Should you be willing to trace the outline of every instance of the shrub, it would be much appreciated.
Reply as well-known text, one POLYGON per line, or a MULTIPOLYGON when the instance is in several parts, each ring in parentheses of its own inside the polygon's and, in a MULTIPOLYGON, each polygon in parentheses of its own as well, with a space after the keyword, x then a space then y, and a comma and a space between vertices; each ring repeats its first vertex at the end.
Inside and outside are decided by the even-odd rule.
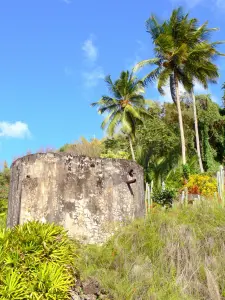
POLYGON ((106 153, 102 153, 101 156, 101 158, 108 158, 123 159, 130 159, 130 154, 128 152, 122 151, 113 152, 112 150, 108 150, 106 153))
POLYGON ((171 207, 175 196, 175 192, 174 190, 166 189, 164 190, 158 191, 154 191, 153 196, 153 200, 154 202, 159 204, 163 206, 171 207))
POLYGON ((200 175, 196 174, 194 175, 190 175, 189 178, 188 183, 184 186, 188 188, 188 192, 192 194, 197 194, 202 195, 207 197, 212 196, 214 196, 214 193, 217 192, 217 185, 216 178, 214 178, 208 175, 200 175))
POLYGON ((74 264, 76 249, 75 244, 68 237, 66 231, 62 228, 53 224, 42 224, 38 222, 30 222, 23 225, 15 227, 10 230, 5 230, 0 233, 0 299, 7 299, 69 299, 69 291, 75 282, 74 275, 74 264))

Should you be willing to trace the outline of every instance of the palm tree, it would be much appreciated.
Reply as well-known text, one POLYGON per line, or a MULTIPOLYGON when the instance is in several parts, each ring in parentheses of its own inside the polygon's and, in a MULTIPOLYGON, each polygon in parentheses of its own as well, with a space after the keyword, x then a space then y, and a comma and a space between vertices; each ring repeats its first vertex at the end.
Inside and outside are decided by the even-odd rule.
POLYGON ((104 96, 97 102, 91 104, 91 106, 98 106, 98 112, 101 114, 108 113, 107 117, 104 120, 101 125, 102 129, 105 129, 107 126, 107 132, 109 136, 113 136, 117 128, 118 128, 124 133, 128 135, 132 158, 135 161, 135 155, 133 147, 132 142, 135 136, 136 124, 142 122, 143 115, 147 114, 145 107, 146 102, 143 95, 144 91, 144 87, 143 82, 133 75, 133 73, 128 71, 122 71, 119 78, 114 83, 110 76, 106 76, 105 81, 112 96, 104 96))
POLYGON ((225 82, 222 86, 223 91, 224 89, 224 94, 222 98, 223 102, 224 109, 225 107, 225 82))
POLYGON ((155 58, 141 61, 134 68, 134 72, 141 68, 148 65, 157 65, 157 67, 145 76, 143 79, 145 85, 153 81, 157 81, 158 89, 161 95, 165 94, 163 89, 170 81, 170 89, 172 98, 177 108, 180 131, 182 154, 182 161, 184 166, 186 163, 186 150, 182 115, 180 102, 179 83, 185 84, 190 87, 191 85, 186 76, 182 71, 183 65, 183 61, 186 60, 187 54, 187 45, 184 41, 188 27, 188 16, 183 14, 181 8, 173 11, 169 20, 161 24, 156 20, 155 16, 152 16, 147 22, 147 32, 149 32, 152 38, 154 45, 155 58))
POLYGON ((225 43, 220 41, 211 43, 209 40, 210 33, 219 29, 217 28, 207 28, 207 21, 201 26, 197 28, 197 19, 195 22, 193 19, 188 22, 192 23, 192 29, 188 34, 190 40, 191 40, 192 47, 189 47, 188 55, 186 60, 184 63, 183 71, 189 79, 193 87, 188 86, 184 86, 190 94, 192 99, 193 107, 194 118, 196 138, 196 146, 200 169, 201 172, 204 172, 200 148, 199 133, 198 126, 198 122, 194 89, 194 83, 197 82, 201 84, 206 90, 208 87, 208 83, 215 83, 219 75, 218 67, 212 62, 217 56, 223 56, 225 55, 216 50, 216 47, 220 44, 225 43))
MULTIPOLYGON (((208 82, 215 82, 219 75, 217 66, 210 61, 217 55, 223 55, 216 50, 216 46, 224 42, 209 43, 209 33, 218 29, 216 28, 207 28, 207 21, 201 26, 197 28, 197 19, 189 19, 188 14, 184 15, 181 8, 173 11, 172 15, 169 21, 159 25, 154 17, 147 22, 156 47, 155 48, 156 53, 161 60, 157 60, 158 67, 144 78, 144 82, 158 78, 158 90, 162 93, 162 88, 170 79, 170 87, 172 97, 177 106, 178 112, 181 136, 182 152, 183 164, 186 164, 185 149, 185 142, 183 130, 182 115, 180 107, 179 90, 178 82, 182 83, 185 88, 191 95, 193 103, 193 108, 196 137, 196 145, 199 163, 201 172, 204 172, 201 156, 199 139, 197 114, 194 93, 193 89, 195 80, 199 82, 206 88, 208 87, 208 82)), ((149 60, 139 63, 137 68, 146 64, 149 64, 149 60)))

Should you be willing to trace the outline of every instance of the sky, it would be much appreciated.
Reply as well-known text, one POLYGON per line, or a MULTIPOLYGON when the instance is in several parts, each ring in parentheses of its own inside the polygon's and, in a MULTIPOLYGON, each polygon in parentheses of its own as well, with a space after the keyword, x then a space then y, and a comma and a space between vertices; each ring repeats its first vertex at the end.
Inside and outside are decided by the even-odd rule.
MULTIPOLYGON (((102 138, 104 134, 100 127, 103 118, 97 113, 96 108, 90 107, 90 103, 97 101, 108 92, 104 82, 104 77, 109 74, 116 80, 122 70, 130 70, 135 64, 143 59, 154 57, 151 40, 145 28, 145 22, 153 12, 161 20, 168 18, 173 8, 181 6, 193 17, 198 18, 200 24, 208 20, 210 27, 220 27, 219 31, 214 33, 212 40, 225 40, 225 0, 163 0, 159 1, 135 0, 88 0, 84 1, 74 0, 0 0, 0 128, 0 162, 6 160, 9 164, 17 157, 25 155, 29 151, 33 153, 48 148, 57 149, 66 143, 72 143, 84 135, 88 140, 94 137, 102 138)), ((221 75, 217 85, 210 86, 208 91, 204 91, 200 85, 196 85, 196 92, 204 92, 211 93, 213 100, 219 103, 222 95, 221 86, 225 79, 225 58, 217 60, 221 75)), ((169 88, 166 88, 166 96, 162 97, 158 93, 154 84, 146 90, 146 98, 162 101, 170 101, 169 88)), ((225 45, 219 49, 225 53, 225 45)))

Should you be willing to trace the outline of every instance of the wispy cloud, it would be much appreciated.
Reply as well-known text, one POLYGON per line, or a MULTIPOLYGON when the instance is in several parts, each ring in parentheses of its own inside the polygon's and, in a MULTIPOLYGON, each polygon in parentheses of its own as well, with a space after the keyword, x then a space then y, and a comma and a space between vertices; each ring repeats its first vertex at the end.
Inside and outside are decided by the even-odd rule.
POLYGON ((83 72, 82 70, 82 75, 84 82, 84 86, 90 88, 97 86, 100 80, 101 80, 105 77, 103 68, 98 63, 98 56, 99 58, 98 52, 98 48, 94 43, 93 39, 94 40, 95 36, 94 35, 90 35, 90 37, 86 40, 84 42, 82 46, 82 50, 86 59, 86 63, 83 72))
POLYGON ((20 121, 14 122, 16 123, 11 123, 3 121, 1 122, 0 123, 0 137, 4 137, 19 138, 26 138, 31 136, 31 134, 30 132, 27 124, 20 121))
POLYGON ((92 70, 88 72, 83 72, 84 83, 86 87, 94 87, 98 85, 99 80, 104 79, 105 75, 104 74, 103 68, 99 66, 97 66, 92 70))
POLYGON ((72 0, 62 0, 63 2, 67 4, 71 4, 72 2, 72 0))
MULTIPOLYGON (((179 4, 183 4, 187 7, 189 8, 193 8, 205 0, 171 0, 172 4, 176 4, 175 5, 179 4)), ((212 0, 207 0, 210 1, 212 0)))
POLYGON ((225 9, 225 1, 223 0, 170 0, 171 3, 175 5, 179 5, 177 4, 183 5, 186 7, 191 9, 199 5, 205 6, 210 9, 212 10, 219 9, 225 9))
POLYGON ((96 46, 95 46, 93 41, 94 37, 92 34, 87 40, 85 40, 82 46, 82 49, 87 60, 89 60, 91 62, 95 62, 97 60, 98 54, 98 50, 96 46))
POLYGON ((223 0, 217 0, 216 2, 216 6, 221 9, 225 9, 225 1, 223 0))
POLYGON ((142 57, 144 52, 146 51, 146 46, 142 41, 138 40, 136 40, 136 44, 137 46, 135 51, 133 57, 130 58, 126 60, 126 67, 128 70, 132 70, 135 65, 143 59, 142 57))

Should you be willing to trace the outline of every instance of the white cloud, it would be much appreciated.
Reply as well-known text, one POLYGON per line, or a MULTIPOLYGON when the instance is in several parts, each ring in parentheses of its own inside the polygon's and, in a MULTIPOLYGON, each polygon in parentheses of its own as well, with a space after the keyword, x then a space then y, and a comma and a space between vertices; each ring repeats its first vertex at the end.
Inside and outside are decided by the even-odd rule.
POLYGON ((96 87, 99 82, 99 80, 104 79, 105 75, 104 74, 103 68, 99 66, 96 67, 90 71, 86 72, 88 71, 83 72, 84 83, 86 87, 96 87))
POLYGON ((84 52, 85 57, 91 62, 95 62, 97 60, 98 54, 98 50, 96 46, 94 45, 93 40, 93 35, 91 35, 90 38, 85 41, 82 47, 82 49, 84 52))
POLYGON ((89 64, 85 64, 84 70, 82 71, 82 75, 84 82, 84 86, 90 88, 97 86, 100 80, 102 80, 105 76, 104 71, 101 65, 99 65, 97 61, 98 57, 98 49, 96 45, 94 45, 93 41, 94 35, 91 35, 90 38, 85 41, 82 47, 82 49, 86 58, 86 62, 89 64))
POLYGON ((30 137, 31 135, 27 124, 20 121, 14 122, 16 123, 11 123, 2 121, 1 123, 0 121, 0 137, 4 137, 19 138, 23 138, 30 137))

